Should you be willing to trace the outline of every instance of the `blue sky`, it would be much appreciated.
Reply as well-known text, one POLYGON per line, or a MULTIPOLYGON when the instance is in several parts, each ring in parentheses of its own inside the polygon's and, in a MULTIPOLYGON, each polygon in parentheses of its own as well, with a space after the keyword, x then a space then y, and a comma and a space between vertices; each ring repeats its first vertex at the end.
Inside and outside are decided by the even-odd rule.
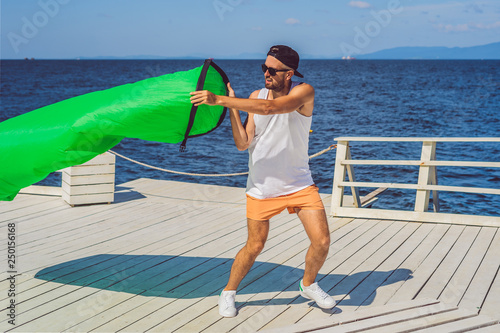
POLYGON ((4 60, 28 57, 57 59, 78 57, 148 55, 175 57, 194 55, 210 56, 221 58, 247 53, 265 53, 272 44, 288 44, 304 55, 330 57, 349 52, 364 54, 384 49, 403 46, 434 46, 461 47, 481 45, 500 41, 500 0, 459 1, 437 0, 378 0, 354 1, 320 0, 97 0, 1 0, 1 56, 4 60))

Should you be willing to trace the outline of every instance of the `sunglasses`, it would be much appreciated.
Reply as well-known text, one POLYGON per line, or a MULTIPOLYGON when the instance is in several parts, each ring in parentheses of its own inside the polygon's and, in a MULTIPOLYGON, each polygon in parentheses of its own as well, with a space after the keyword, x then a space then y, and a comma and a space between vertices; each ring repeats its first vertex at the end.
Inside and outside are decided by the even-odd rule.
POLYGON ((266 73, 264 72, 269 71, 269 73, 271 76, 275 76, 277 73, 278 72, 282 72, 291 71, 288 69, 277 69, 269 67, 268 68, 265 64, 261 64, 263 73, 266 73))

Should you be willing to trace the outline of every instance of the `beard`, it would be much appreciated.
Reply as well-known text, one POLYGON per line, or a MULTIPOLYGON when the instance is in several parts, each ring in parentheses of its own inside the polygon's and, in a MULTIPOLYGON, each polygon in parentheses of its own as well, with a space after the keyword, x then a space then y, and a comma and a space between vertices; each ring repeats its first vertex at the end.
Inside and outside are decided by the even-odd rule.
POLYGON ((279 92, 283 90, 285 86, 284 82, 278 82, 273 79, 272 78, 270 83, 266 79, 265 82, 265 88, 267 88, 267 89, 279 92))

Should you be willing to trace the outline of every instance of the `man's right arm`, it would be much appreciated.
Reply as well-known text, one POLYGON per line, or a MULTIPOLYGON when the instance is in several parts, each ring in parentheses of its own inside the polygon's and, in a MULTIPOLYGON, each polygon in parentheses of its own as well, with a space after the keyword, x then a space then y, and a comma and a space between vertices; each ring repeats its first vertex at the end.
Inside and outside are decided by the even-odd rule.
MULTIPOLYGON (((249 113, 245 124, 242 124, 241 118, 238 110, 231 108, 229 112, 233 136, 237 149, 241 151, 248 149, 248 148, 254 137, 255 131, 254 115, 249 113)), ((257 98, 259 91, 256 91, 251 94, 249 98, 257 98)), ((229 96, 233 95, 234 98, 234 92, 231 88, 229 83, 228 85, 229 91, 229 96)))

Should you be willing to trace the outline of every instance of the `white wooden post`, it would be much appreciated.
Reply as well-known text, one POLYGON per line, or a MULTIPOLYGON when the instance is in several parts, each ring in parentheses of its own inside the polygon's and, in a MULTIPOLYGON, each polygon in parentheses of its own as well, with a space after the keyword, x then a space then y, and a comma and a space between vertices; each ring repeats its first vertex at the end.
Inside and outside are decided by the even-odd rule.
POLYGON ((104 153, 81 165, 70 167, 63 169, 62 182, 62 197, 71 206, 87 204, 110 203, 114 201, 115 171, 115 155, 108 153, 104 153))
MULTIPOLYGON (((440 210, 439 197, 437 189, 432 191, 433 204, 434 212, 439 212, 440 210)), ((434 185, 438 185, 437 174, 437 170, 436 166, 431 166, 430 168, 430 172, 431 184, 434 185)), ((433 158, 435 161, 435 154, 433 158)))
MULTIPOLYGON (((426 212, 428 211, 430 192, 429 190, 417 190, 415 202, 415 212, 426 212)), ((436 142, 432 141, 424 141, 422 147, 421 158, 421 162, 427 162, 435 159, 436 142)), ((429 166, 425 166, 421 165, 419 169, 418 185, 430 185, 432 177, 431 169, 429 166)))
POLYGON ((336 216, 338 209, 342 206, 343 200, 344 191, 344 187, 339 185, 339 184, 345 180, 346 170, 346 165, 342 163, 347 159, 349 141, 339 141, 337 144, 336 158, 335 163, 335 168, 333 180, 332 196, 331 209, 331 215, 336 216))
MULTIPOLYGON (((352 197, 353 195, 353 201, 354 207, 358 208, 362 208, 361 201, 359 195, 359 191, 358 187, 351 187, 352 197)), ((350 163, 348 166, 347 164, 347 171, 350 183, 351 182, 356 182, 356 180, 353 167, 350 163)), ((350 160, 352 159, 349 144, 347 147, 347 159, 350 160)))

